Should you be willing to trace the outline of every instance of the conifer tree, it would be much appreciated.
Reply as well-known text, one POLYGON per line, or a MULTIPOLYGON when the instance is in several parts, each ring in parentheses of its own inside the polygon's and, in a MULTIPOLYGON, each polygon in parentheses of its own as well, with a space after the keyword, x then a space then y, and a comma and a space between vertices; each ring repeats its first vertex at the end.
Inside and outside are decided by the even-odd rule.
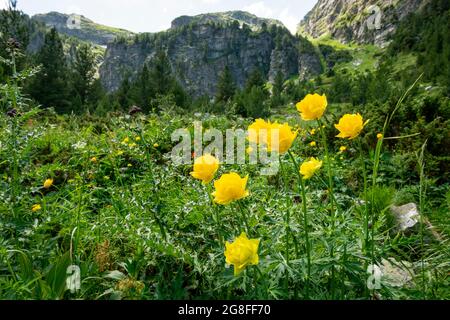
POLYGON ((219 79, 217 88, 216 101, 219 102, 228 102, 234 95, 236 90, 236 86, 231 72, 228 66, 226 66, 221 74, 219 79))

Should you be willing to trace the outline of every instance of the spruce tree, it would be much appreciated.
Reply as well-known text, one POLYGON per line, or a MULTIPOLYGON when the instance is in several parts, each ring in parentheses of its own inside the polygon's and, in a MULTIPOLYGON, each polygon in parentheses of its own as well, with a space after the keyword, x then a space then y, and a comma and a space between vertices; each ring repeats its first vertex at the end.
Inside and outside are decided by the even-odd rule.
POLYGON ((216 101, 217 102, 228 102, 234 95, 236 90, 236 86, 231 72, 228 66, 226 66, 220 76, 217 88, 216 101))
POLYGON ((278 71, 275 77, 273 85, 272 94, 272 106, 279 106, 283 103, 282 94, 282 93, 284 89, 284 77, 281 71, 278 71))
POLYGON ((41 65, 41 70, 37 75, 32 82, 29 90, 32 97, 40 103, 44 107, 54 107, 57 112, 68 112, 70 106, 69 95, 68 70, 63 48, 62 42, 56 30, 53 28, 46 34, 44 44, 37 56, 37 64, 41 65))
POLYGON ((79 98, 82 106, 86 107, 89 98, 92 97, 92 93, 95 77, 95 68, 96 64, 95 57, 91 45, 87 44, 81 44, 78 48, 76 52, 75 59, 73 66, 74 74, 74 89, 76 94, 79 98))

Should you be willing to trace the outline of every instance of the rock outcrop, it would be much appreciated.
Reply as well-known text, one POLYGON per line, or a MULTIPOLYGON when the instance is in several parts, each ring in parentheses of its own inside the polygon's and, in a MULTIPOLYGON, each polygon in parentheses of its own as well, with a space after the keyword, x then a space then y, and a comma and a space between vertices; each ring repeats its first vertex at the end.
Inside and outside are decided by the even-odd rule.
POLYGON ((382 47, 387 45, 390 36, 394 33, 399 22, 409 14, 421 8, 429 0, 319 0, 313 9, 305 17, 299 26, 299 33, 305 35, 315 38, 319 38, 323 36, 329 36, 345 43, 354 42, 362 44, 375 44, 382 47))
POLYGON ((243 86, 249 74, 256 69, 260 70, 268 79, 273 79, 279 70, 287 77, 297 75, 306 78, 319 74, 322 70, 320 59, 313 46, 305 39, 293 36, 279 21, 261 18, 240 11, 216 14, 210 14, 193 17, 181 17, 174 20, 172 28, 167 31, 154 34, 142 34, 129 41, 116 41, 108 45, 105 60, 100 70, 101 77, 104 87, 110 92, 118 89, 126 76, 131 78, 141 70, 145 63, 150 63, 158 50, 166 51, 174 73, 179 81, 187 91, 195 96, 212 95, 216 92, 216 88, 219 77, 225 66, 229 67, 236 83, 239 87, 243 86))
POLYGON ((119 37, 127 37, 132 35, 134 33, 124 30, 97 24, 83 16, 77 15, 69 15, 56 12, 51 12, 46 14, 39 14, 32 17, 32 20, 34 20, 44 24, 48 27, 53 27, 60 33, 69 36, 77 38, 80 40, 92 43, 98 45, 105 46, 119 37))

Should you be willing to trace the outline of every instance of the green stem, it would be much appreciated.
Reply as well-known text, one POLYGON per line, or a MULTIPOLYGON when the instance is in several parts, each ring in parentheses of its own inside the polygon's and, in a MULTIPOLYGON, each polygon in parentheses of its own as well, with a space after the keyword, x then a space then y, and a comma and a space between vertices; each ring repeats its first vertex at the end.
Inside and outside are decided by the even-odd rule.
MULTIPOLYGON (((332 166, 328 148, 326 136, 323 128, 322 127, 322 123, 320 119, 317 121, 320 131, 325 152, 325 159, 327 166, 328 182, 328 186, 330 195, 331 213, 331 232, 333 236, 335 234, 335 230, 336 218, 335 213, 334 188, 332 170, 332 166)), ((332 241, 330 248, 330 254, 332 262, 331 277, 331 294, 333 300, 335 297, 335 272, 334 249, 334 244, 332 241)))
MULTIPOLYGON (((370 254, 369 247, 369 219, 370 219, 369 215, 368 192, 368 182, 365 162, 362 144, 361 137, 358 141, 360 154, 361 168, 363 173, 364 185, 364 199, 365 203, 364 204, 365 208, 364 215, 364 233, 365 239, 363 249, 365 256, 367 256, 370 254)), ((369 295, 367 285, 365 289, 367 295, 369 295)), ((365 270, 368 266, 367 262, 365 264, 365 270)))
POLYGON ((299 181, 301 188, 302 199, 303 219, 305 234, 305 240, 307 256, 307 270, 306 293, 306 297, 309 298, 309 293, 311 273, 311 248, 309 236, 309 227, 307 211, 307 206, 306 189, 304 181, 300 173, 298 164, 293 155, 290 151, 288 151, 298 176, 299 181))
POLYGON ((250 237, 250 233, 249 235, 250 230, 248 222, 247 217, 240 201, 237 201, 238 206, 240 210, 242 216, 242 220, 246 227, 247 232, 247 236, 248 234, 250 237))

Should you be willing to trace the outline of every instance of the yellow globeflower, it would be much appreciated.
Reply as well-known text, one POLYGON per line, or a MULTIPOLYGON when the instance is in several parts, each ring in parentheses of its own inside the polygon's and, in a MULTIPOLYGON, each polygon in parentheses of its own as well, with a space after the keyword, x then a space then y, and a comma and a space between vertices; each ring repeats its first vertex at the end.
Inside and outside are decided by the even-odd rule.
POLYGON ((379 140, 383 139, 383 134, 379 133, 377 135, 377 139, 379 140))
POLYGON ((137 136, 135 139, 136 142, 140 142, 141 141, 141 137, 137 136))
POLYGON ((312 147, 316 147, 317 145, 318 144, 314 141, 310 143, 311 148, 312 147))
POLYGON ((196 159, 194 163, 193 172, 190 173, 194 178, 200 180, 205 184, 209 183, 214 177, 219 168, 219 160, 210 154, 207 154, 203 156, 196 159))
POLYGON ((326 109, 328 104, 326 95, 322 96, 318 94, 308 94, 305 98, 296 105, 297 109, 301 114, 302 119, 306 121, 318 120, 321 119, 326 109))
POLYGON ((347 147, 346 146, 342 146, 341 145, 340 150, 341 153, 347 151, 347 147))
POLYGON ((90 160, 91 162, 96 163, 97 162, 97 158, 96 157, 92 157, 90 160))
POLYGON ((152 146, 155 148, 159 148, 159 144, 157 143, 156 143, 152 146))
POLYGON ((269 139, 270 135, 271 123, 266 121, 262 119, 257 119, 255 122, 248 127, 248 139, 250 142, 254 142, 260 144, 267 144, 267 140, 269 139))
POLYGON ((128 144, 130 140, 127 136, 125 139, 124 137, 124 141, 123 139, 122 144, 128 144))
POLYGON ((268 149, 274 152, 279 152, 277 153, 283 154, 287 152, 291 147, 298 134, 298 131, 293 132, 291 127, 287 123, 283 124, 274 123, 271 126, 268 139, 268 149), (278 143, 271 140, 273 139, 272 134, 276 130, 278 130, 278 143))
POLYGON ((305 162, 301 165, 300 172, 303 176, 304 180, 307 180, 312 178, 316 171, 317 171, 321 168, 323 163, 315 158, 311 158, 309 161, 305 162))
POLYGON ((231 203, 231 202, 239 200, 249 196, 249 192, 246 188, 248 179, 248 176, 242 178, 236 173, 232 173, 228 174, 225 174, 218 180, 214 182, 215 191, 212 195, 215 197, 214 202, 222 205, 226 205, 231 203))
POLYGON ((40 204, 36 204, 32 206, 32 212, 36 212, 42 209, 41 205, 40 204))
POLYGON ((259 261, 258 251, 260 240, 256 239, 249 239, 245 233, 242 233, 233 243, 227 242, 225 244, 226 248, 224 254, 226 258, 226 263, 234 266, 234 275, 237 276, 249 265, 257 265, 259 261))
POLYGON ((48 179, 44 182, 43 186, 45 189, 49 189, 53 184, 54 180, 52 179, 48 179))
POLYGON ((364 122, 362 117, 359 113, 357 114, 347 114, 342 117, 339 122, 335 127, 341 132, 337 137, 342 138, 354 139, 359 136, 364 127, 366 126, 369 121, 364 122))

